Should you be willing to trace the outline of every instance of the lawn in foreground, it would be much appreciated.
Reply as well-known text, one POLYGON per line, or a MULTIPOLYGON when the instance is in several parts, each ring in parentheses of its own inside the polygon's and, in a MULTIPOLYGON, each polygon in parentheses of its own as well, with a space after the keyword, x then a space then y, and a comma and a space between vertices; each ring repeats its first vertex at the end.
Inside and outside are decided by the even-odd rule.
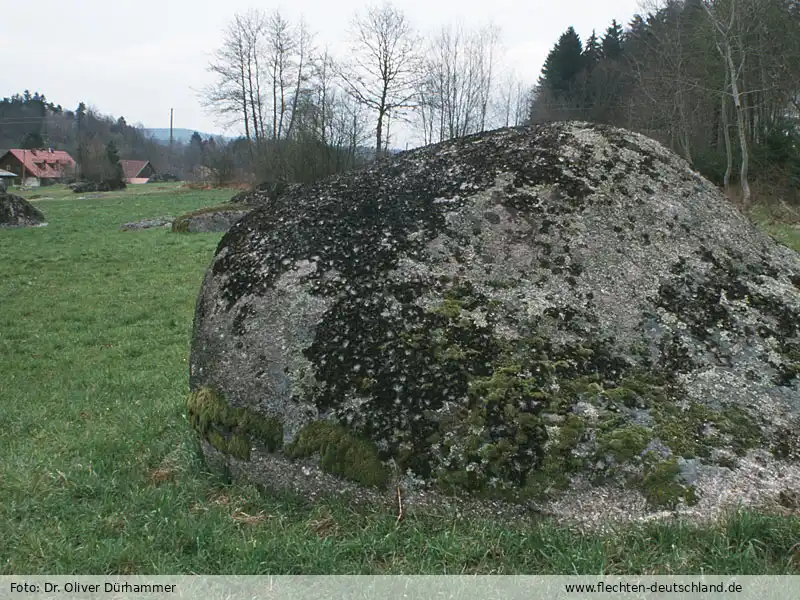
POLYGON ((221 234, 174 234, 162 229, 121 233, 122 222, 186 212, 225 201, 232 191, 193 192, 177 187, 131 189, 82 200, 61 193, 34 202, 47 215, 48 227, 0 231, 0 459, 0 573, 102 574, 241 573, 303 574, 474 573, 800 573, 800 563, 789 551, 800 538, 800 520, 744 512, 712 527, 699 529, 685 524, 630 527, 600 535, 549 524, 502 526, 481 521, 408 518, 398 524, 393 513, 356 511, 336 502, 313 506, 300 500, 264 495, 252 487, 232 486, 205 471, 184 414, 190 332, 196 294, 221 234))

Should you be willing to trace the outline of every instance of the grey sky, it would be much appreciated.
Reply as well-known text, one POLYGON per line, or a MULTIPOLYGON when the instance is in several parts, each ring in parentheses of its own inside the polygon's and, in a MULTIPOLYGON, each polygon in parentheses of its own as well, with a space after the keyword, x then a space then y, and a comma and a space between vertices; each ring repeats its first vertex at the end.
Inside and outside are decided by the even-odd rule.
MULTIPOLYGON (((234 14, 251 8, 278 9, 294 24, 303 15, 315 34, 317 47, 330 46, 335 55, 343 42, 354 12, 365 8, 364 0, 303 0, 269 3, 252 0, 37 0, 33 3, 0 0, 0 51, 5 58, 0 69, 0 98, 27 89, 44 93, 48 99, 72 110, 82 100, 105 114, 124 116, 129 123, 141 123, 148 127, 169 127, 169 108, 175 108, 175 126, 210 132, 222 132, 212 116, 204 113, 195 92, 211 80, 205 68, 214 49, 220 45, 222 31, 234 14)), ((492 24, 500 27, 504 53, 503 69, 513 69, 521 80, 534 83, 549 49, 566 28, 572 24, 584 40, 595 27, 600 34, 614 17, 624 25, 637 10, 637 0, 531 0, 395 0, 393 4, 404 11, 413 25, 423 33, 432 32, 449 23, 461 23, 468 27, 492 24)))

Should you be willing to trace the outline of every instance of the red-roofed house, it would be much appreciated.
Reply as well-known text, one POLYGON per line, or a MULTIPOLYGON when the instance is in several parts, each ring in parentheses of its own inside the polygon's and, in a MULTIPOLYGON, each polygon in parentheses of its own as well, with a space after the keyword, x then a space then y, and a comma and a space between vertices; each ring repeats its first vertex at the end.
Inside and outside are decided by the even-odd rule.
POLYGON ((125 182, 129 184, 135 184, 146 183, 156 172, 149 161, 137 160, 119 160, 123 170, 125 182))
POLYGON ((65 151, 46 149, 11 149, 0 157, 0 168, 18 175, 13 183, 29 186, 45 185, 55 183, 68 176, 74 171, 76 164, 70 155, 65 151))

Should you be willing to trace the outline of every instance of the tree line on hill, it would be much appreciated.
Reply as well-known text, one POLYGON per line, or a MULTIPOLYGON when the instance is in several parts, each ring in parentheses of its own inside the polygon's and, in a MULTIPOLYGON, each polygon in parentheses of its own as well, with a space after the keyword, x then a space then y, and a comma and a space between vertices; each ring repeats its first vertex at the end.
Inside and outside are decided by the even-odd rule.
POLYGON ((285 177, 301 181, 353 166, 357 147, 371 145, 377 157, 389 150, 392 125, 400 121, 427 144, 502 126, 571 118, 620 126, 654 137, 687 159, 698 171, 728 188, 736 183, 746 204, 750 199, 750 181, 754 181, 761 192, 800 201, 800 1, 791 0, 665 0, 634 16, 626 28, 614 20, 600 37, 593 31, 584 44, 572 26, 560 36, 547 58, 537 84, 530 89, 514 76, 502 76, 500 32, 491 26, 471 30, 447 25, 426 39, 413 28, 401 10, 388 3, 354 14, 345 57, 336 57, 318 48, 304 20, 292 24, 277 11, 252 10, 233 18, 209 67, 216 79, 201 95, 206 105, 229 123, 243 127, 242 155, 263 178, 285 177))
POLYGON ((181 178, 189 177, 201 167, 220 162, 219 156, 221 152, 213 138, 202 138, 196 133, 187 144, 177 142, 171 147, 152 138, 143 127, 128 124, 123 116, 117 118, 99 113, 82 102, 72 111, 47 100, 44 94, 26 92, 0 99, 0 149, 32 149, 49 147, 67 151, 76 161, 79 169, 74 178, 92 181, 117 180, 122 178, 119 159, 150 161, 158 173, 171 173, 181 178))
POLYGON ((768 196, 778 196, 800 203, 800 3, 796 0, 669 0, 643 15, 636 14, 625 30, 614 21, 600 38, 593 32, 584 44, 571 26, 563 33, 547 57, 531 105, 531 122, 567 119, 578 119, 620 126, 646 134, 666 144, 714 182, 729 187, 736 183, 746 205, 750 200, 750 181, 768 196))

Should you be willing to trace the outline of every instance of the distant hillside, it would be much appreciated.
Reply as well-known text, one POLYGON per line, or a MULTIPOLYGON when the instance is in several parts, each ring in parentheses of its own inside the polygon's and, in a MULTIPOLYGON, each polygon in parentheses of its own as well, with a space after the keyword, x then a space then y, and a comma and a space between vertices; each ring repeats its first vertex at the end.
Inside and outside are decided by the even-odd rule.
MULTIPOLYGON (((170 132, 169 128, 154 128, 144 130, 157 141, 168 143, 170 138, 170 132)), ((193 134, 197 130, 181 128, 175 128, 173 131, 173 138, 175 142, 179 142, 188 143, 193 134)), ((223 136, 216 134, 211 134, 197 131, 204 140, 210 137, 221 140, 226 140, 223 136)))

